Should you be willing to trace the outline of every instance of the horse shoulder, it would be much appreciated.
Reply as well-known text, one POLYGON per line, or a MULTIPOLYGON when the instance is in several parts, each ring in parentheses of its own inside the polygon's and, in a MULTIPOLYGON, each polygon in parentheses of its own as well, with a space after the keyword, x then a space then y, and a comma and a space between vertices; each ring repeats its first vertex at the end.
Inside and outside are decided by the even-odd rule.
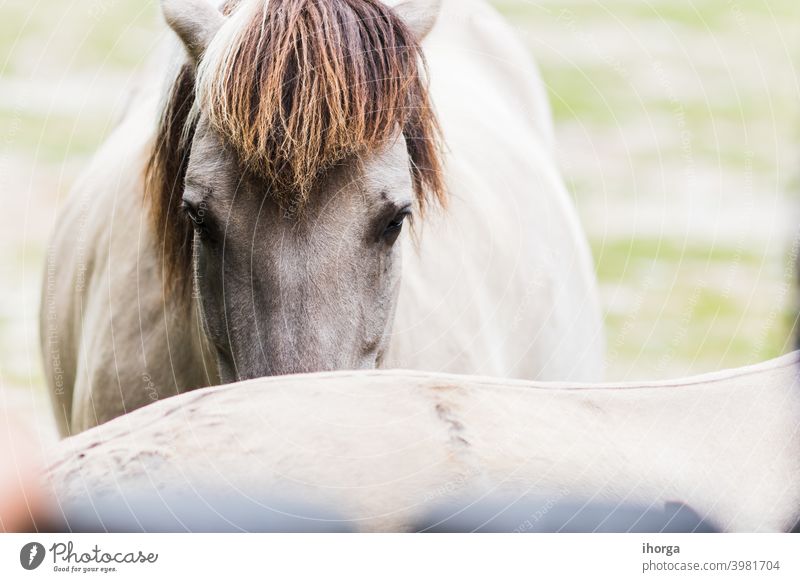
POLYGON ((535 67, 508 29, 501 35, 495 28, 507 25, 483 2, 467 2, 462 13, 447 14, 457 8, 446 2, 442 20, 426 45, 434 103, 441 119, 446 145, 445 166, 450 202, 446 212, 425 218, 418 248, 406 248, 404 276, 393 341, 387 364, 436 370, 542 379, 598 380, 602 373, 603 348, 601 315, 590 251, 575 209, 560 177, 549 140, 549 112, 535 67))

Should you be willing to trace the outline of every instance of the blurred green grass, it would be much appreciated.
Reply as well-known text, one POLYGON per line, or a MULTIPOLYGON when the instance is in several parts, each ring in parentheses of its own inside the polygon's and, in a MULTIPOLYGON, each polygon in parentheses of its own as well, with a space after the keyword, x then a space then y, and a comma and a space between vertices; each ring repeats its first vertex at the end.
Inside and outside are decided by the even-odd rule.
MULTIPOLYGON (((798 93, 793 64, 800 13, 796 0, 613 1, 576 0, 494 1, 520 35, 541 67, 556 122, 560 164, 589 234, 606 312, 610 378, 658 378, 738 366, 773 357, 790 349, 794 314, 794 286, 787 266, 790 241, 749 235, 717 236, 720 225, 713 223, 712 234, 638 226, 638 212, 655 201, 664 205, 665 221, 680 225, 693 202, 731 189, 720 205, 743 214, 794 196, 798 93), (612 217, 632 217, 616 226, 597 217, 600 206, 612 217), (690 152, 681 137, 691 135, 690 152)), ((115 122, 116 106, 85 105, 84 92, 112 96, 143 64, 163 33, 155 0, 95 0, 49 1, 6 0, 0 7, 0 97, 0 136, 8 164, 35 167, 36 179, 18 181, 35 190, 45 208, 59 200, 115 122), (72 80, 73 94, 46 96, 48 88, 72 80)), ((35 293, 41 273, 46 227, 38 231, 27 225, 23 235, 0 250, 0 270, 13 285, 3 291, 6 309, 0 309, 0 370, 7 382, 41 385, 35 333, 19 334, 36 323, 36 302, 17 295, 35 293)))
POLYGON ((493 3, 507 17, 536 57, 548 91, 555 120, 561 166, 589 234, 605 308, 610 378, 648 378, 671 377, 754 363, 792 350, 796 305, 791 233, 779 230, 773 217, 783 215, 791 223, 796 198, 798 105, 800 101, 795 65, 800 7, 794 0, 712 0, 704 1, 560 0, 528 2, 497 0, 493 3), (614 221, 598 220, 599 209, 614 221))

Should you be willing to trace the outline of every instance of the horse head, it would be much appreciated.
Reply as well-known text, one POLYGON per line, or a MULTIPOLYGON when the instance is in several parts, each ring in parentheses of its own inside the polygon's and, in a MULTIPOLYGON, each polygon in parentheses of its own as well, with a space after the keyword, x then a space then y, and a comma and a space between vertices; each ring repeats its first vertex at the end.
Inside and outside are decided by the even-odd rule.
POLYGON ((340 369, 377 367, 387 347, 399 292, 402 238, 409 236, 405 224, 429 206, 444 202, 438 127, 428 96, 421 40, 433 28, 441 0, 410 0, 390 8, 378 0, 248 0, 227 3, 221 12, 203 0, 162 0, 165 18, 186 49, 187 57, 166 104, 147 174, 152 216, 163 256, 165 280, 171 293, 199 310, 207 338, 216 355, 220 378, 227 382, 263 376, 340 369))

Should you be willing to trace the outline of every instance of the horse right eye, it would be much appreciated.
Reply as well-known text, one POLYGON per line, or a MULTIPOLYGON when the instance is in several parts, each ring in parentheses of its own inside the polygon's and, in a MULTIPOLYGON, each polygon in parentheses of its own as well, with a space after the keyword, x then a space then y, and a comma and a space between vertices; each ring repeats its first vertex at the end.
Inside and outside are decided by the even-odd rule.
POLYGON ((183 200, 181 204, 181 209, 184 214, 197 226, 202 222, 200 218, 193 205, 183 200))
POLYGON ((202 203, 199 205, 195 205, 185 200, 183 200, 181 204, 181 210, 187 218, 191 221, 194 228, 199 234, 203 235, 208 232, 208 214, 206 204, 202 203))

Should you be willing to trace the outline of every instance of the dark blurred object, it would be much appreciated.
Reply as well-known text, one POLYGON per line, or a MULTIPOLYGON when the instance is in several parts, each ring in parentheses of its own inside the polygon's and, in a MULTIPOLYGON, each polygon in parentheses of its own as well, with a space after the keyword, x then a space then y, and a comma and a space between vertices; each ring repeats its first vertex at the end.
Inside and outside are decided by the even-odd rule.
POLYGON ((566 501, 554 502, 544 498, 527 497, 511 502, 500 499, 487 499, 469 503, 450 503, 434 509, 417 527, 417 531, 440 533, 474 532, 483 533, 713 533, 720 531, 716 526, 701 518, 694 510, 680 503, 667 503, 661 508, 566 501))
MULTIPOLYGON (((63 519, 46 524, 38 523, 40 530, 80 533, 99 532, 153 533, 190 532, 215 533, 242 532, 275 533, 347 533, 357 531, 356 524, 341 518, 333 511, 311 503, 271 499, 258 499, 237 491, 226 495, 193 491, 159 491, 147 494, 139 493, 111 495, 86 499, 61 507, 63 519)), ((658 508, 629 505, 619 505, 565 501, 554 502, 538 497, 527 497, 513 502, 499 498, 490 498, 468 503, 448 503, 433 508, 414 526, 413 531, 439 533, 555 533, 712 533, 721 531, 715 525, 700 517, 694 510, 680 503, 668 503, 658 508)))
POLYGON ((88 498, 62 506, 62 519, 51 524, 47 529, 75 533, 106 532, 141 533, 235 533, 240 532, 263 533, 343 533, 355 531, 354 527, 333 512, 310 504, 276 499, 259 499, 234 491, 227 495, 190 490, 182 491, 161 491, 150 493, 131 493, 88 498))

